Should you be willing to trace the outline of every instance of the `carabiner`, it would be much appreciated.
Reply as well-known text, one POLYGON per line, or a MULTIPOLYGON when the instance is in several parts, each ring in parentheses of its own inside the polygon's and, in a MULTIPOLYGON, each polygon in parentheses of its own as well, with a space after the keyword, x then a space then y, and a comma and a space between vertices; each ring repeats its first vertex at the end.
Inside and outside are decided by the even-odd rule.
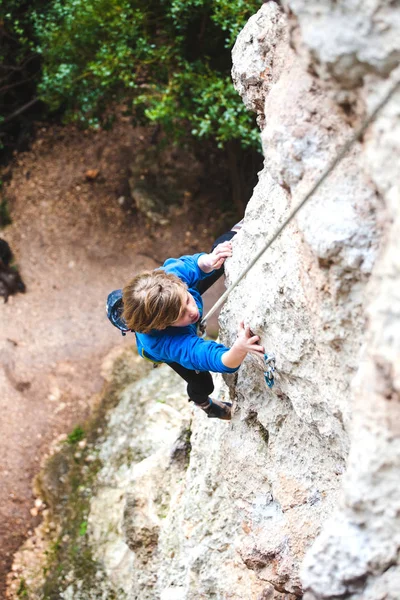
POLYGON ((272 388, 275 382, 274 376, 276 368, 275 365, 276 359, 274 354, 264 354, 264 359, 266 368, 264 372, 264 376, 266 383, 269 388, 272 388))

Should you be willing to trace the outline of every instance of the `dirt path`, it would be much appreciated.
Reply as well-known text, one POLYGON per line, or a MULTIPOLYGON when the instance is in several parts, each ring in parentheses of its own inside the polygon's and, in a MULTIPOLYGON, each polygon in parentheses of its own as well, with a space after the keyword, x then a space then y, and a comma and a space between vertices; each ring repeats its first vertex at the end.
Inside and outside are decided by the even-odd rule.
MULTIPOLYGON (((10 297, 8 304, 0 304, 0 478, 0 597, 4 597, 4 577, 10 567, 13 554, 41 517, 35 515, 32 480, 51 441, 61 433, 67 433, 89 414, 93 398, 101 389, 100 364, 106 353, 117 344, 132 344, 132 338, 123 338, 105 320, 105 299, 109 291, 120 286, 134 271, 157 266, 159 258, 193 252, 209 246, 214 234, 222 233, 223 219, 197 210, 195 203, 175 212, 169 226, 151 227, 127 207, 127 178, 133 153, 141 151, 146 143, 146 134, 120 121, 112 131, 84 135, 71 127, 42 130, 31 151, 15 157, 11 179, 4 188, 11 205, 13 224, 0 232, 11 245, 27 288, 27 294, 10 297), (88 169, 97 169, 101 172, 93 182, 86 179, 85 174, 88 169)), ((223 288, 220 284, 208 297, 208 306, 223 288)))

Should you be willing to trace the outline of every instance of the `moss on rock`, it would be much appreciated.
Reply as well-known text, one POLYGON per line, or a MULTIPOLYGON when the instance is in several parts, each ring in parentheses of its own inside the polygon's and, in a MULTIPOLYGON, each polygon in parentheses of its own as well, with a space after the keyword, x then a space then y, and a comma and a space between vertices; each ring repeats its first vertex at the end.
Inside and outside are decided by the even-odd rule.
POLYGON ((77 600, 95 600, 104 598, 105 589, 107 600, 124 599, 124 591, 113 589, 100 564, 94 559, 88 538, 88 519, 91 499, 96 491, 96 477, 102 465, 99 455, 99 445, 104 438, 109 412, 119 401, 122 390, 148 373, 151 366, 138 358, 135 347, 112 352, 105 360, 103 366, 107 383, 92 416, 84 423, 79 425, 54 448, 34 482, 35 492, 43 501, 47 507, 43 514, 44 520, 35 533, 36 556, 36 561, 26 560, 29 553, 22 550, 17 558, 15 572, 23 571, 24 576, 10 584, 9 598, 28 598, 32 600, 57 600, 61 598, 77 600))

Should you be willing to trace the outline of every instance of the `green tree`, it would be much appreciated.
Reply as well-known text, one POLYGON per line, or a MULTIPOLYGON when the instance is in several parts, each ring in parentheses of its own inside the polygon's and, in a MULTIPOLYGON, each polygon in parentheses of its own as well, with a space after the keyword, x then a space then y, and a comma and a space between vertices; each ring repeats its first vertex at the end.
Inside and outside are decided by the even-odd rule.
POLYGON ((250 16, 260 7, 260 0, 52 0, 44 11, 34 10, 33 19, 38 52, 42 57, 42 75, 38 93, 52 110, 63 110, 66 118, 90 126, 97 126, 110 116, 110 106, 122 100, 138 121, 155 121, 176 138, 190 131, 194 137, 215 139, 220 147, 232 140, 239 140, 243 146, 255 146, 259 140, 253 117, 246 110, 231 83, 229 74, 231 65, 230 50, 239 30, 250 16))
POLYGON ((21 141, 27 133, 31 126, 32 114, 40 105, 36 92, 36 88, 41 72, 41 60, 36 50, 36 42, 34 34, 32 16, 32 6, 38 9, 44 5, 45 0, 0 0, 0 148, 8 145, 12 150, 17 138, 21 141))
POLYGON ((230 180, 225 191, 240 213, 255 181, 254 176, 260 166, 259 135, 252 116, 246 109, 230 81, 231 49, 238 33, 252 13, 257 11, 263 0, 0 0, 0 149, 5 144, 7 152, 27 147, 33 132, 35 120, 63 119, 88 127, 106 126, 112 122, 114 111, 122 106, 136 124, 155 123, 160 131, 165 131, 168 139, 176 140, 183 136, 187 144, 191 140, 200 158, 205 159, 215 145, 219 146, 221 169, 229 168, 230 180), (195 144, 196 140, 207 143, 195 144))

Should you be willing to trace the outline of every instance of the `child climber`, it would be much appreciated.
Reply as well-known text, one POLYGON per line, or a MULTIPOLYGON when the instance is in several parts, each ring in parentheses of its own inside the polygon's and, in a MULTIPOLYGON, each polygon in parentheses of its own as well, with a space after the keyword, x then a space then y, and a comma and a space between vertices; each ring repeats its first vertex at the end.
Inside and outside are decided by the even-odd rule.
POLYGON ((110 319, 118 328, 135 332, 139 354, 154 362, 165 362, 186 381, 189 399, 206 412, 208 417, 226 420, 231 420, 231 404, 209 397, 214 388, 212 377, 209 371, 231 373, 237 371, 248 352, 263 355, 264 349, 258 343, 260 338, 252 334, 249 328, 240 323, 237 338, 231 349, 214 341, 207 341, 197 336, 197 326, 202 318, 203 306, 201 295, 225 272, 223 265, 227 257, 232 255, 232 240, 240 224, 216 240, 210 253, 200 253, 175 259, 168 259, 161 268, 136 275, 123 289, 121 306, 121 294, 117 291, 110 294, 107 305, 110 319), (118 316, 110 314, 110 308, 118 299, 120 303, 118 316), (121 328, 121 319, 126 326, 121 328))

